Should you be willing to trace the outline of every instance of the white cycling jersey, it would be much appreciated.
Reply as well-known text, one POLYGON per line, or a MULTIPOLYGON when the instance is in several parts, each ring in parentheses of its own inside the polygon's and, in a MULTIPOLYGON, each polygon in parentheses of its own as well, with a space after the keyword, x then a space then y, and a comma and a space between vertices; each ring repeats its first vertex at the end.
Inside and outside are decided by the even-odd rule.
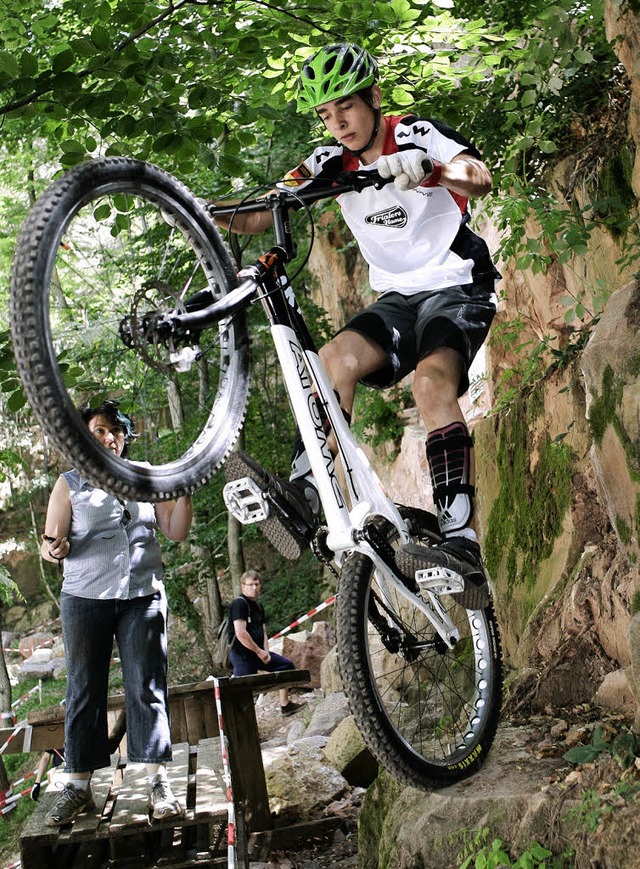
MULTIPOLYGON (((344 217, 369 265, 370 285, 379 293, 393 290, 407 295, 472 282, 492 282, 499 277, 492 262, 485 242, 469 229, 468 199, 443 187, 427 185, 401 192, 391 183, 378 190, 372 187, 358 193, 354 192, 339 195, 337 199, 344 217)), ((388 155, 405 149, 420 148, 431 158, 443 163, 449 162, 463 151, 479 158, 479 153, 467 140, 441 122, 409 116, 386 116, 386 131, 383 154, 388 155)), ((341 145, 334 143, 317 147, 307 159, 286 176, 283 186, 305 188, 321 182, 335 181, 343 170, 374 171, 377 163, 364 165, 341 145)))

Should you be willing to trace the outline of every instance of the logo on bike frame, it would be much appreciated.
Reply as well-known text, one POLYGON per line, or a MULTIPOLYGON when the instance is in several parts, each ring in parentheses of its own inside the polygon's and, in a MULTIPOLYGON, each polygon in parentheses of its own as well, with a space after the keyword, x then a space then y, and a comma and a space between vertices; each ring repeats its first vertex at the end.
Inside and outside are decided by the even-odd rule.
POLYGON ((337 506, 341 508, 345 506, 341 488, 336 475, 334 459, 329 447, 326 434, 320 413, 318 401, 312 390, 308 371, 302 350, 297 342, 291 341, 289 345, 295 359, 297 373, 306 394, 308 409, 314 425, 315 434, 320 446, 326 469, 331 481, 331 485, 336 499, 337 506))
POLYGON ((401 206, 394 206, 368 216, 365 218, 365 222, 372 225, 385 226, 395 228, 401 228, 407 225, 407 213, 401 206))

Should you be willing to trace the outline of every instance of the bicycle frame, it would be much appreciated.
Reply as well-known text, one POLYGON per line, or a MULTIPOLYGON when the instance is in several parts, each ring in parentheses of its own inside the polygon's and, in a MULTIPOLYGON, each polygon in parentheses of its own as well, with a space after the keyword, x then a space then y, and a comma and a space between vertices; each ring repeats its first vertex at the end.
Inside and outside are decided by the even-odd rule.
POLYGON ((292 289, 282 271, 279 287, 276 278, 272 287, 263 280, 259 297, 266 313, 295 419, 307 452, 329 529, 325 544, 334 553, 338 565, 347 552, 357 550, 368 556, 374 563, 381 581, 392 584, 400 594, 420 609, 450 648, 455 644, 459 633, 432 594, 433 607, 412 592, 366 537, 366 524, 374 517, 384 517, 398 530, 400 542, 407 542, 409 537, 405 523, 394 503, 388 498, 376 473, 347 425, 330 382, 308 331, 292 289), (335 464, 319 414, 317 399, 325 412, 335 439, 344 474, 347 498, 337 477, 335 464))
MULTIPOLYGON (((436 595, 427 588, 431 604, 412 593, 394 567, 369 539, 367 527, 373 518, 383 518, 396 527, 401 544, 410 541, 406 524, 395 504, 386 494, 377 475, 348 426, 306 324, 285 270, 285 263, 292 257, 293 247, 284 198, 279 200, 276 194, 271 204, 278 244, 254 264, 238 273, 244 280, 226 299, 195 314, 207 320, 213 311, 229 313, 246 305, 253 296, 260 301, 267 318, 293 413, 306 449, 328 526, 326 545, 340 565, 346 553, 356 550, 370 558, 376 567, 381 585, 388 583, 423 612, 448 647, 452 648, 459 637, 457 630, 440 605, 436 595), (339 481, 334 460, 317 405, 322 407, 334 437, 344 476, 346 493, 339 481)), ((454 578, 441 569, 433 569, 429 578, 434 591, 454 578)), ((193 315, 178 315, 182 324, 191 323, 193 315)))

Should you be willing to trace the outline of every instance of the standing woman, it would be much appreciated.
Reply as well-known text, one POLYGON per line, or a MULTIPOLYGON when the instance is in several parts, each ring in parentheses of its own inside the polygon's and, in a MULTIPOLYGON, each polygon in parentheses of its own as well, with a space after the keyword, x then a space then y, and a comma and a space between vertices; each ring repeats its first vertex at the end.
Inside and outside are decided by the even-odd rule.
MULTIPOLYGON (((167 696, 167 603, 162 577, 163 567, 157 533, 158 527, 169 540, 185 540, 193 520, 191 496, 154 504, 119 499, 89 484, 75 469, 59 476, 50 497, 40 555, 47 561, 62 563, 64 574, 60 603, 67 674, 65 730, 66 784, 45 819, 49 827, 69 823, 78 815, 95 807, 89 783, 93 770, 110 765, 107 722, 108 677, 114 637, 119 648, 125 688, 128 762, 146 764, 149 781, 149 807, 154 819, 181 815, 183 810, 168 783, 166 763, 172 759, 167 696)), ((129 444, 136 436, 133 421, 110 400, 97 407, 81 411, 90 431, 106 449, 126 458, 129 444)))

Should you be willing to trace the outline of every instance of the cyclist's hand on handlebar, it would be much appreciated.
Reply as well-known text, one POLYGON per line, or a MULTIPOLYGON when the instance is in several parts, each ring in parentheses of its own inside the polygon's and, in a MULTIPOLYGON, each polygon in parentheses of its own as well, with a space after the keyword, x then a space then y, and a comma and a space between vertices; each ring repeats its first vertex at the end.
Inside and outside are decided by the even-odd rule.
POLYGON ((428 179, 434 171, 436 164, 422 150, 414 149, 406 151, 401 151, 394 154, 381 156, 378 160, 376 168, 382 178, 394 178, 394 186, 401 191, 411 190, 419 186, 428 179))

